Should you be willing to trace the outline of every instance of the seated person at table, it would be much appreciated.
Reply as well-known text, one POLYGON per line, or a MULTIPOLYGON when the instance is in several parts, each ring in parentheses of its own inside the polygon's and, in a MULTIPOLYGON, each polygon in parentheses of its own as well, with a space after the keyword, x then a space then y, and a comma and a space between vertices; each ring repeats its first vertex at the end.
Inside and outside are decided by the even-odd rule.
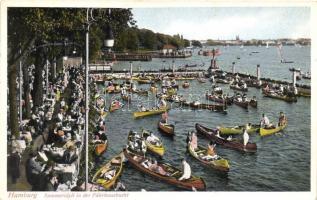
POLYGON ((76 148, 75 146, 71 146, 66 150, 65 151, 62 158, 63 163, 67 164, 71 164, 75 161, 76 161, 78 157, 76 153, 76 148))

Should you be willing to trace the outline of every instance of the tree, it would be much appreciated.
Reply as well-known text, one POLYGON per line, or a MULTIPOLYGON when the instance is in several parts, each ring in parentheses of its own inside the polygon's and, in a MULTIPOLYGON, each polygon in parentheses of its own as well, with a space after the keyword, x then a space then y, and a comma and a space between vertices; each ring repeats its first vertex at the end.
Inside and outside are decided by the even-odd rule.
MULTIPOLYGON (((12 134, 19 136, 18 128, 17 103, 16 79, 17 77, 17 65, 20 59, 25 57, 32 56, 36 57, 35 82, 40 85, 34 84, 37 87, 32 94, 35 105, 41 105, 43 90, 41 78, 43 67, 45 63, 45 59, 53 59, 49 57, 52 48, 47 49, 50 52, 44 52, 43 48, 38 48, 31 54, 32 47, 56 41, 62 41, 66 38, 72 37, 71 40, 77 40, 80 45, 84 48, 85 40, 84 27, 86 19, 86 9, 68 8, 8 8, 8 76, 9 98, 9 111, 10 117, 9 124, 12 134), (17 52, 21 49, 21 53, 17 52)), ((104 26, 110 23, 113 28, 115 36, 122 32, 129 25, 134 26, 135 22, 130 9, 110 9, 113 11, 108 13, 109 9, 95 9, 94 15, 98 16, 98 25, 92 25, 90 31, 90 42, 94 45, 90 45, 90 57, 93 59, 97 57, 97 53, 101 47, 104 36, 103 31, 104 26)), ((57 55, 55 52, 54 56, 62 56, 61 50, 57 55)))
POLYGON ((202 45, 200 41, 196 40, 192 40, 192 46, 197 47, 198 47, 202 48, 202 45))

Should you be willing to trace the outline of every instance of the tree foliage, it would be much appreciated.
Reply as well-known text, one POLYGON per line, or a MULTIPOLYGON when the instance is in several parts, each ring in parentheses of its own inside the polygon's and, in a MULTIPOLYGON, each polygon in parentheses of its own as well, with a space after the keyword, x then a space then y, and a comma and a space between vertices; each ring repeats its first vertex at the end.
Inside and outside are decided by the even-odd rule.
MULTIPOLYGON (((74 41, 82 47, 78 49, 81 55, 84 55, 85 47, 86 9, 70 8, 16 8, 10 7, 8 11, 8 79, 10 108, 9 112, 10 116, 9 126, 12 133, 18 135, 18 130, 16 89, 17 65, 22 58, 26 58, 32 56, 36 58, 40 57, 42 59, 36 59, 35 74, 36 89, 32 94, 35 105, 40 105, 42 102, 43 86, 42 88, 41 73, 46 59, 50 60, 54 57, 59 57, 63 56, 65 51, 63 48, 51 46, 47 49, 41 48, 35 48, 46 43, 61 42, 67 38, 70 43, 74 41), (18 52, 21 48, 21 53, 18 52)), ((90 26, 90 58, 95 60, 98 56, 98 52, 102 46, 105 35, 105 27, 111 25, 115 38, 129 27, 134 26, 135 22, 132 14, 131 9, 111 9, 111 13, 108 9, 94 9, 92 14, 97 21, 90 26)))

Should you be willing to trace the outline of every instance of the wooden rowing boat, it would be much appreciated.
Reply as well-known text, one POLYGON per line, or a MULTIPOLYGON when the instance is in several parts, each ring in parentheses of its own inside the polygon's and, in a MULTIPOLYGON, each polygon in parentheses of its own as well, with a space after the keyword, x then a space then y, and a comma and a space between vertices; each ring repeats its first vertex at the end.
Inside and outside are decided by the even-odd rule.
POLYGON ((193 102, 181 101, 181 105, 190 107, 194 109, 206 109, 214 111, 226 111, 226 107, 227 108, 225 104, 206 104, 198 102, 193 102))
POLYGON ((138 170, 146 174, 156 178, 167 183, 175 186, 181 188, 188 190, 192 190, 194 188, 197 190, 204 190, 206 189, 206 185, 204 181, 201 177, 191 176, 189 179, 180 181, 178 180, 182 175, 182 171, 174 167, 167 163, 158 162, 157 166, 164 170, 165 174, 160 173, 156 171, 153 171, 147 168, 145 168, 142 164, 144 161, 149 160, 148 158, 129 152, 125 149, 124 148, 123 152, 125 156, 131 165, 138 170))
POLYGON ((233 140, 228 140, 224 138, 218 137, 216 136, 215 131, 215 130, 210 129, 201 125, 201 124, 196 123, 195 126, 197 133, 198 133, 206 137, 212 141, 220 145, 223 145, 224 147, 233 149, 245 152, 256 152, 257 148, 256 144, 248 142, 246 146, 245 147, 241 141, 233 140))
POLYGON ((138 84, 152 84, 153 83, 152 80, 146 79, 139 79, 137 80, 138 84))
POLYGON ((170 124, 163 123, 161 119, 158 123, 158 129, 162 132, 169 136, 174 136, 174 125, 170 124))
POLYGON ((237 99, 233 99, 233 102, 234 104, 239 106, 245 109, 248 109, 249 103, 248 101, 238 101, 237 99))
POLYGON ((275 93, 263 92, 264 97, 269 97, 271 98, 283 100, 290 103, 295 102, 297 102, 297 98, 295 96, 293 97, 285 95, 280 95, 275 93))
POLYGON ((253 99, 252 99, 249 101, 249 105, 255 108, 257 108, 257 100, 253 99))
POLYGON ((138 90, 140 89, 133 91, 132 89, 132 92, 142 96, 148 96, 148 91, 144 90, 138 90))
POLYGON ((98 156, 102 155, 106 150, 108 146, 108 140, 105 141, 104 141, 101 143, 95 144, 95 155, 98 156))
POLYGON ((231 105, 233 102, 233 98, 227 97, 225 99, 220 96, 222 95, 214 95, 206 93, 206 99, 212 101, 219 103, 223 103, 222 104, 226 103, 227 105, 231 105))
MULTIPOLYGON (((240 125, 242 126, 226 127, 220 127, 219 130, 221 135, 228 135, 241 134, 243 133, 243 129, 247 126, 243 125, 240 125)), ((260 125, 256 124, 251 124, 250 128, 246 131, 249 133, 254 133, 258 131, 260 127, 260 125)))
POLYGON ((267 129, 265 128, 260 128, 259 130, 259 134, 262 136, 266 136, 271 135, 278 132, 282 131, 287 125, 287 124, 286 122, 283 126, 279 126, 275 128, 271 128, 267 129))
POLYGON ((206 166, 223 172, 228 172, 230 167, 229 164, 228 160, 221 158, 223 157, 217 156, 216 158, 208 160, 203 159, 202 157, 207 155, 207 149, 201 146, 197 146, 197 149, 193 150, 188 143, 187 147, 190 154, 192 156, 206 166))
POLYGON ((202 78, 198 78, 197 81, 200 83, 206 83, 207 82, 206 79, 202 78))
POLYGON ((134 112, 133 115, 135 119, 144 117, 153 115, 157 115, 165 112, 169 109, 167 108, 161 108, 156 110, 140 111, 134 112))
POLYGON ((123 105, 120 101, 119 104, 116 104, 112 102, 109 108, 109 112, 114 112, 114 111, 119 109, 123 107, 123 105))
POLYGON ((190 85, 189 82, 185 81, 182 85, 183 88, 189 88, 190 85))
POLYGON ((92 182, 101 186, 107 189, 111 189, 111 188, 115 183, 119 176, 121 175, 123 166, 123 162, 124 156, 122 152, 121 153, 113 158, 105 165, 98 170, 93 177, 92 182), (109 179, 102 176, 108 172, 113 171, 111 170, 115 170, 115 172, 114 176, 108 178, 111 178, 109 179))
POLYGON ((165 151, 165 149, 162 142, 159 138, 154 135, 158 140, 156 143, 153 143, 148 140, 147 141, 147 137, 151 134, 147 131, 143 130, 142 134, 142 138, 146 139, 145 140, 145 142, 147 149, 148 150, 153 153, 162 157, 164 155, 165 151))
POLYGON ((230 85, 230 89, 241 91, 246 92, 248 91, 248 88, 243 88, 238 86, 232 85, 230 85))

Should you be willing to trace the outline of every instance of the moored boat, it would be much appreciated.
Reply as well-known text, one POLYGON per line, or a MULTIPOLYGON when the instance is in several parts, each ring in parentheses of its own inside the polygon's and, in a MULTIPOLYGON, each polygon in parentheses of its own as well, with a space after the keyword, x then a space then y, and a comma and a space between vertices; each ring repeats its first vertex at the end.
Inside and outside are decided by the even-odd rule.
POLYGON ((112 102, 109 108, 109 112, 114 112, 114 111, 119 109, 123 107, 123 104, 120 102, 116 100, 112 102))
POLYGON ((230 85, 230 89, 241 91, 246 92, 248 91, 248 88, 244 88, 236 85, 230 85))
POLYGON ((174 125, 165 123, 161 120, 158 122, 158 129, 162 132, 169 136, 174 136, 174 125))
POLYGON ((95 144, 95 155, 99 156, 103 154, 106 150, 108 146, 108 140, 104 141, 103 141, 99 143, 95 144))
POLYGON ((188 190, 192 190, 194 188, 197 190, 204 190, 206 189, 206 185, 204 181, 201 177, 197 177, 192 175, 189 179, 185 180, 178 180, 182 175, 182 171, 174 167, 167 163, 158 162, 157 167, 161 169, 156 171, 145 167, 142 165, 144 162, 149 160, 148 158, 135 154, 124 149, 123 151, 125 156, 131 165, 138 170, 146 174, 156 178, 167 183, 175 186, 181 188, 188 190))
POLYGON ((228 140, 224 138, 216 136, 215 131, 215 130, 207 128, 208 127, 203 126, 200 124, 196 123, 195 126, 197 132, 206 137, 212 141, 220 145, 223 145, 224 147, 233 149, 245 152, 255 152, 257 151, 257 147, 255 143, 251 143, 249 141, 245 147, 243 143, 243 142, 236 140, 228 140))
POLYGON ((182 85, 183 88, 189 88, 190 85, 189 82, 185 81, 182 85))
POLYGON ((123 153, 120 153, 120 154, 111 159, 109 162, 98 170, 93 177, 92 182, 103 187, 107 189, 111 189, 120 175, 121 175, 123 166, 123 161, 124 157, 123 153))
POLYGON ((263 92, 263 96, 265 97, 269 97, 271 98, 283 100, 290 103, 295 102, 297 102, 297 100, 296 96, 278 95, 280 94, 275 93, 263 92))
POLYGON ((247 101, 238 101, 237 99, 233 99, 233 103, 243 108, 248 109, 249 102, 247 101))
POLYGON ((206 93, 206 99, 212 101, 219 103, 225 104, 226 103, 227 105, 231 105, 233 101, 233 98, 227 97, 224 98, 220 95, 216 95, 218 94, 213 95, 208 93, 206 93))
POLYGON ((192 156, 196 159, 202 163, 206 166, 224 172, 228 172, 230 168, 228 160, 225 159, 218 155, 215 156, 215 158, 209 159, 204 159, 204 155, 205 157, 207 154, 207 149, 201 146, 197 146, 197 149, 193 150, 188 143, 187 147, 190 154, 192 156))
POLYGON ((159 109, 154 110, 140 111, 134 112, 133 115, 135 119, 138 118, 147 117, 145 116, 157 115, 165 112, 169 109, 167 108, 161 108, 159 109))

